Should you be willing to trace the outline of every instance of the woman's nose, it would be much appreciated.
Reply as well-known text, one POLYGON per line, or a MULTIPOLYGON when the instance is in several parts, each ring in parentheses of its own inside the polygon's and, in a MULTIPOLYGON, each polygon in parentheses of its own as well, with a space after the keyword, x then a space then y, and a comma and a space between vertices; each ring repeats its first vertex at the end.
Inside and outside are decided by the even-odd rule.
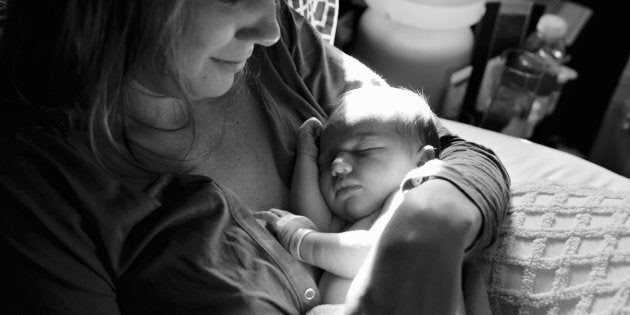
POLYGON ((280 36, 280 31, 276 14, 276 0, 256 0, 250 1, 249 10, 249 18, 247 23, 236 33, 236 37, 241 40, 250 41, 263 46, 268 46, 272 45, 278 41, 280 36))
POLYGON ((331 175, 332 177, 336 177, 349 174, 352 170, 353 169, 352 165, 348 159, 343 157, 337 157, 332 161, 331 166, 331 175))

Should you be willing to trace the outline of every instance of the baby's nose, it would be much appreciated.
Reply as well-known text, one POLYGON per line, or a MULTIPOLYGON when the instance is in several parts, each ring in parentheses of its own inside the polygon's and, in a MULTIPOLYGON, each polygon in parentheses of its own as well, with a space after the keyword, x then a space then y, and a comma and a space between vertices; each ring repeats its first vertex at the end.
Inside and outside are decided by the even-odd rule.
POLYGON ((337 157, 332 161, 331 166, 331 175, 332 177, 336 177, 341 175, 345 175, 351 172, 352 170, 352 166, 350 162, 345 158, 341 157, 337 157))

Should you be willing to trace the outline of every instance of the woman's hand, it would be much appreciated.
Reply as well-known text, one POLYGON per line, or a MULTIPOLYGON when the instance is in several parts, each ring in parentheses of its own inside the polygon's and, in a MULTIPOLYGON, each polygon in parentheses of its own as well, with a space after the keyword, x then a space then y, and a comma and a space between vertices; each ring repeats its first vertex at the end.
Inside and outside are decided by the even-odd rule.
POLYGON ((297 152, 298 156, 304 156, 309 157, 317 161, 318 155, 318 150, 317 141, 320 135, 322 127, 322 123, 315 117, 311 117, 302 124, 299 128, 298 133, 297 152))

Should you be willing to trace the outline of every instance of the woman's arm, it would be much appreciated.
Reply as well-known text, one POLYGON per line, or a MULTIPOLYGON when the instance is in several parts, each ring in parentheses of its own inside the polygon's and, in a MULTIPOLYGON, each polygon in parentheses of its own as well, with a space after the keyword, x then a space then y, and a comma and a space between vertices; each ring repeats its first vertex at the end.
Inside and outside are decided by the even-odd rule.
POLYGON ((449 182, 451 186, 452 193, 458 196, 466 197, 470 202, 461 201, 461 207, 468 206, 469 210, 475 209, 481 215, 482 223, 473 246, 467 246, 467 253, 476 253, 494 243, 498 235, 498 228, 502 221, 508 206, 510 194, 510 178, 502 163, 492 150, 483 146, 463 139, 449 131, 438 121, 438 126, 442 148, 439 157, 444 163, 430 178, 439 178, 449 182))
POLYGON ((464 260, 464 250, 475 237, 481 223, 478 213, 469 210, 476 206, 459 190, 451 191, 453 185, 446 180, 436 179, 428 181, 417 187, 397 194, 390 202, 384 213, 374 225, 372 229, 382 232, 353 281, 346 298, 346 314, 462 314, 462 267, 464 260), (448 198, 442 198, 445 191, 449 193, 448 198))

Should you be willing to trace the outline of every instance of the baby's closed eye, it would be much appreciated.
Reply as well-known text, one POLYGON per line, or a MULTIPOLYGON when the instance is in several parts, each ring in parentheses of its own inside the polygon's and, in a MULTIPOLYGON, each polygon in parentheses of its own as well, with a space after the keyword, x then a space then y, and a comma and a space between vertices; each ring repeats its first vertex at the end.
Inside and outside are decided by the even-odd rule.
POLYGON ((355 150, 356 153, 365 154, 374 152, 379 150, 384 149, 384 147, 376 146, 373 146, 369 147, 365 147, 355 150))

